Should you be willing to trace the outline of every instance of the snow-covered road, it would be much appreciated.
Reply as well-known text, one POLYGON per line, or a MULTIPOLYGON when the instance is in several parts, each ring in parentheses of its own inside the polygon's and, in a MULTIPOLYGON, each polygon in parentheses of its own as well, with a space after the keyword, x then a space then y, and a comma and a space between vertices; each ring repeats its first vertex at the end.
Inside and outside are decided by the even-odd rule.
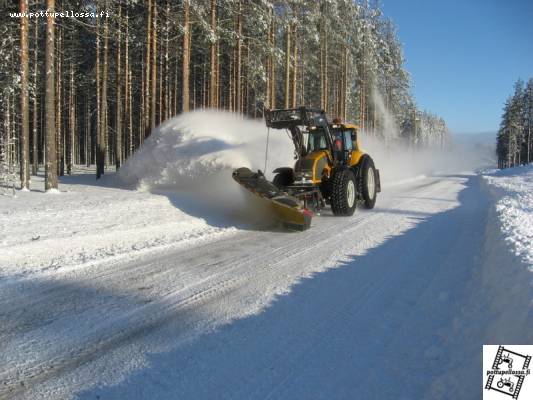
MULTIPOLYGON (((422 178, 390 186, 383 192, 374 211, 359 210, 352 218, 336 218, 327 213, 313 220, 313 228, 301 234, 249 227, 215 226, 199 229, 193 239, 173 236, 171 224, 163 227, 165 241, 128 254, 128 241, 119 252, 99 253, 96 261, 71 257, 62 265, 35 267, 1 261, 0 302, 0 398, 145 399, 149 398, 218 399, 445 398, 480 398, 482 344, 533 343, 530 273, 518 257, 512 256, 502 239, 485 181, 477 174, 459 174, 422 178)), ((175 199, 112 188, 92 188, 95 200, 108 191, 124 192, 124 198, 147 196, 139 206, 152 202, 166 212, 160 198, 172 205, 175 199)), ((21 250, 5 236, 2 249, 21 250)), ((79 247, 84 239, 67 234, 79 247)), ((25 243, 23 248, 31 252, 32 243, 25 243)), ((93 231, 89 247, 96 241, 93 231)))

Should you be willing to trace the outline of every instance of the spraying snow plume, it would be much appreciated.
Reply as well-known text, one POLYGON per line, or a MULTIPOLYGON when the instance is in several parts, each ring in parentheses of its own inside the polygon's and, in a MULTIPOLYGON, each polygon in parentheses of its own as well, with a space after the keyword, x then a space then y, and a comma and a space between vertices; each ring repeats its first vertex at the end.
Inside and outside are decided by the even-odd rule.
POLYGON ((385 142, 398 139, 400 136, 400 132, 394 117, 390 113, 386 107, 382 96, 378 90, 374 86, 372 89, 372 96, 376 110, 378 121, 378 125, 380 128, 379 134, 384 138, 385 142))
MULTIPOLYGON (((200 179, 215 175, 223 171, 230 171, 239 167, 247 167, 253 169, 264 169, 267 129, 264 122, 244 119, 235 114, 212 110, 199 110, 175 117, 160 125, 144 143, 141 149, 128 160, 118 175, 122 182, 149 189, 160 188, 180 188, 185 184, 196 184, 200 179)), ((266 173, 275 166, 287 166, 293 163, 292 141, 281 131, 272 131, 269 138, 269 153, 266 173)))
MULTIPOLYGON (((128 160, 118 174, 118 179, 123 183, 140 189, 164 194, 170 197, 177 207, 190 214, 201 217, 209 216, 226 217, 228 221, 243 220, 248 221, 257 217, 262 220, 267 211, 253 196, 243 190, 232 178, 232 170, 241 167, 247 167, 254 170, 264 170, 267 129, 263 121, 249 120, 228 112, 211 110, 198 110, 172 118, 156 128, 143 144, 142 148, 128 160)), ((285 133, 280 131, 271 131, 269 137, 269 149, 266 176, 272 178, 271 170, 280 166, 290 166, 294 163, 292 143, 285 133)))
POLYGON ((372 93, 376 114, 377 129, 372 136, 370 132, 362 132, 362 145, 374 159, 381 172, 381 176, 385 186, 394 184, 400 181, 422 175, 458 173, 464 171, 471 171, 494 165, 494 146, 490 143, 491 137, 475 138, 467 135, 453 136, 446 134, 446 138, 434 140, 434 131, 431 126, 426 126, 423 116, 428 114, 423 112, 416 128, 418 132, 416 144, 410 143, 402 134, 395 118, 386 107, 384 100, 378 89, 374 86, 372 93))
MULTIPOLYGON (((211 110, 198 110, 172 118, 158 127, 144 143, 141 149, 128 160, 118 174, 119 180, 124 184, 156 193, 165 193, 181 211, 203 218, 214 217, 223 218, 227 221, 248 221, 259 216, 264 217, 264 210, 255 197, 245 191, 232 180, 231 173, 235 168, 245 167, 264 170, 267 129, 263 120, 249 120, 228 112, 211 110)), ((364 132, 360 133, 362 146, 372 157, 380 170, 384 189, 403 180, 435 173, 453 173, 473 169, 491 163, 485 158, 475 157, 476 149, 453 143, 445 149, 427 148, 414 148, 402 142, 392 116, 387 112, 382 100, 377 99, 385 140, 364 132)), ((293 143, 283 131, 271 130, 269 137, 269 147, 266 175, 270 180, 275 167, 290 167, 294 165, 293 143)))
POLYGON ((361 141, 364 149, 374 160, 378 169, 379 167, 384 190, 390 185, 394 185, 413 178, 438 174, 456 174, 468 171, 474 171, 494 166, 493 146, 488 145, 482 146, 473 146, 459 138, 454 138, 445 148, 435 147, 417 148, 400 141, 386 142, 381 139, 363 134, 361 141))

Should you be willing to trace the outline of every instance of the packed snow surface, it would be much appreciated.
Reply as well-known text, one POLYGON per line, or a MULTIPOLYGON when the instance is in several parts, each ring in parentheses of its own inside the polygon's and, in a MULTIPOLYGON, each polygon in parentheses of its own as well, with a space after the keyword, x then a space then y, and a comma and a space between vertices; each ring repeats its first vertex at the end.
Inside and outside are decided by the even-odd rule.
MULTIPOLYGON (((531 275, 526 240, 503 241, 514 233, 506 227, 500 203, 508 196, 524 220, 531 217, 531 208, 518 208, 518 202, 528 198, 531 170, 490 174, 485 178, 468 170, 474 167, 461 150, 416 152, 391 143, 382 144, 364 135, 360 140, 374 158, 385 182, 374 211, 358 209, 353 217, 337 218, 327 208, 307 232, 290 233, 268 223, 268 211, 231 179, 232 168, 244 166, 263 170, 267 132, 262 123, 219 112, 197 111, 170 120, 157 129, 117 175, 109 172, 101 182, 84 170, 61 180, 60 194, 44 194, 42 178, 33 178, 31 192, 17 192, 17 197, 0 196, 0 399, 141 399, 164 398, 205 399, 273 399, 347 398, 416 399, 481 398, 480 385, 467 383, 480 381, 482 344, 533 342, 531 275)), ((283 131, 270 131, 267 171, 292 164, 292 144, 283 131)))
POLYGON ((149 250, 171 246, 183 245, 205 240, 211 236, 219 236, 236 231, 233 226, 209 225, 205 219, 195 217, 176 207, 170 198, 166 196, 102 185, 95 186, 93 173, 89 174, 85 171, 76 171, 77 175, 63 178, 60 193, 44 193, 42 178, 33 178, 33 192, 19 192, 16 198, 0 195, 0 275, 12 277, 39 274, 66 268, 78 268, 105 260, 134 257, 149 250))

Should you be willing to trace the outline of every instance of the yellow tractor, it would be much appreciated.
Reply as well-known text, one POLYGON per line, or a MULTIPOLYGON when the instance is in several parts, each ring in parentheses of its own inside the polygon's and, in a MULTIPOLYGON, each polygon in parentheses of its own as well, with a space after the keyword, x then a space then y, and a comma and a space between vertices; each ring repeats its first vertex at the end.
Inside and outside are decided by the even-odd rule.
POLYGON ((294 109, 267 110, 265 114, 266 125, 270 129, 286 129, 294 144, 295 162, 294 167, 282 167, 274 170, 275 175, 272 183, 266 181, 261 171, 254 173, 244 168, 236 170, 233 175, 234 179, 249 190, 271 201, 282 221, 290 227, 303 230, 310 226, 309 210, 317 214, 329 203, 333 214, 348 216, 353 214, 358 202, 370 209, 374 207, 377 195, 380 190, 380 176, 371 157, 360 148, 358 126, 337 121, 328 122, 325 111, 301 107, 294 109))

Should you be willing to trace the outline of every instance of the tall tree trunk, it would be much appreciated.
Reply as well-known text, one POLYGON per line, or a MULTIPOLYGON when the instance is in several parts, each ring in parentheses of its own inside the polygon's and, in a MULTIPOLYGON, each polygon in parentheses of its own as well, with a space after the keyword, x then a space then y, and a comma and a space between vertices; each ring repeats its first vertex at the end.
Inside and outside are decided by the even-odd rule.
POLYGON ((30 182, 29 159, 29 107, 28 84, 28 67, 29 63, 28 56, 28 33, 29 17, 27 16, 28 8, 28 0, 20 0, 19 4, 22 15, 20 25, 20 44, 21 48, 20 63, 21 61, 20 70, 21 77, 20 100, 21 123, 20 140, 20 180, 22 189, 29 189, 30 182))
POLYGON ((216 84, 216 44, 218 40, 217 35, 216 28, 216 0, 211 0, 211 29, 213 37, 210 44, 210 73, 209 96, 209 107, 214 108, 216 107, 216 91, 217 93, 216 84))
POLYGON ((169 49, 170 11, 170 7, 169 0, 166 1, 165 21, 166 25, 165 30, 165 50, 164 63, 165 67, 164 74, 165 83, 164 88, 164 100, 163 115, 162 119, 165 120, 170 117, 170 112, 169 110, 171 98, 170 93, 169 67, 169 49))
POLYGON ((322 28, 323 23, 320 24, 320 29, 319 33, 320 37, 319 41, 320 41, 319 45, 320 71, 319 73, 320 77, 320 93, 321 97, 320 100, 320 108, 324 110, 324 57, 323 52, 324 54, 323 33, 323 26, 322 28))
MULTIPOLYGON (((172 115, 177 115, 178 113, 178 75, 178 63, 177 60, 174 64, 174 100, 172 105, 174 108, 172 111, 172 115)), ((178 53, 178 49, 176 47, 176 54, 178 53)))
POLYGON ((125 158, 129 157, 131 154, 131 140, 132 140, 129 122, 131 111, 129 99, 130 97, 130 88, 129 84, 130 80, 129 65, 129 4, 128 0, 126 0, 125 31, 125 50, 124 59, 125 66, 124 68, 125 72, 124 95, 125 102, 124 107, 124 120, 127 127, 128 136, 124 138, 127 144, 125 144, 125 158))
POLYGON ((34 49, 33 83, 34 87, 33 96, 33 122, 32 131, 33 141, 32 164, 32 174, 36 175, 38 171, 39 155, 38 147, 39 142, 38 133, 38 92, 39 94, 38 87, 37 75, 38 67, 38 35, 39 19, 36 17, 35 22, 34 49))
POLYGON ((156 111, 157 89, 157 1, 153 1, 152 26, 152 46, 151 87, 151 94, 150 117, 150 132, 155 128, 156 124, 156 111))
POLYGON ((528 92, 529 92, 527 97, 528 103, 527 107, 528 111, 527 116, 528 117, 527 124, 527 163, 529 164, 531 161, 531 124, 533 121, 533 85, 531 85, 531 79, 528 85, 528 92))
POLYGON ((183 47, 182 64, 183 62, 182 71, 182 111, 185 112, 189 111, 189 86, 190 64, 190 57, 189 38, 190 34, 189 13, 189 0, 183 0, 183 10, 184 14, 183 23, 184 24, 183 47))
POLYGON ((236 50, 233 50, 229 61, 229 69, 228 78, 229 82, 228 89, 228 109, 233 112, 234 110, 234 86, 235 82, 234 77, 234 65, 236 50))
MULTIPOLYGON (((12 169, 15 162, 15 158, 16 152, 15 148, 16 138, 13 134, 12 130, 11 117, 11 97, 9 91, 5 97, 4 114, 4 126, 5 130, 4 143, 4 147, 6 154, 8 170, 10 175, 14 173, 12 169)), ((12 186, 13 194, 15 190, 15 182, 11 182, 12 186)))
POLYGON ((329 96, 328 67, 328 40, 327 31, 325 31, 324 36, 324 110, 328 111, 329 105, 329 96))
POLYGON ((92 146, 91 123, 91 105, 89 96, 87 93, 86 98, 86 106, 85 115, 86 119, 85 142, 85 163, 88 168, 91 165, 92 159, 92 146))
POLYGON ((56 148, 58 163, 58 175, 63 176, 64 174, 64 159, 63 144, 62 113, 62 79, 61 81, 62 73, 62 30, 61 25, 58 28, 56 55, 57 64, 56 67, 56 136, 56 148))
MULTIPOLYGON (((241 111, 244 115, 248 115, 249 111, 248 107, 249 103, 249 80, 245 78, 245 82, 243 90, 243 107, 241 111)), ((248 67, 250 60, 249 61, 250 53, 250 43, 248 39, 245 44, 244 48, 246 52, 246 56, 243 74, 243 78, 248 76, 248 67)))
MULTIPOLYGON (((277 92, 276 87, 276 61, 275 53, 271 50, 271 77, 270 82, 271 86, 270 93, 271 95, 270 106, 271 110, 276 108, 276 96, 277 92)), ((271 14, 271 28, 272 34, 271 49, 274 50, 276 45, 275 44, 276 40, 275 31, 275 21, 274 12, 272 9, 271 14)))
MULTIPOLYGON (((360 82, 359 86, 360 98, 360 112, 359 123, 361 131, 365 131, 366 127, 365 121, 366 97, 365 93, 366 89, 365 80, 366 79, 365 72, 365 65, 364 60, 361 60, 360 82)), ((364 47, 363 49, 363 56, 364 54, 364 47)))
POLYGON ((344 47, 344 58, 343 56, 344 61, 343 76, 342 99, 342 120, 346 122, 347 116, 347 103, 348 81, 348 49, 346 45, 344 47))
POLYGON ((173 105, 173 116, 177 115, 178 111, 178 75, 178 62, 175 62, 174 79, 174 86, 173 105))
POLYGON ((116 72, 115 78, 116 82, 116 110, 115 133, 115 165, 117 171, 121 167, 122 159, 122 138, 123 134, 122 129, 122 94, 121 90, 122 88, 121 69, 122 65, 121 60, 121 24, 122 10, 121 3, 119 0, 118 5, 118 24, 117 35, 116 58, 115 72, 116 72))
MULTIPOLYGON (((139 125, 139 129, 140 129, 138 138, 137 142, 138 148, 142 144, 144 137, 146 133, 146 119, 145 115, 146 113, 146 107, 145 105, 146 101, 146 97, 144 94, 144 89, 146 84, 145 79, 144 68, 141 74, 141 87, 143 92, 140 96, 140 106, 139 125)), ((142 56, 142 64, 145 69, 147 64, 144 53, 142 56)))
POLYGON ((46 36, 45 59, 45 104, 46 116, 45 120, 46 126, 46 140, 45 153, 46 155, 45 190, 58 189, 57 163, 56 140, 55 105, 55 70, 54 66, 55 42, 55 34, 53 13, 55 12, 55 5, 54 0, 47 0, 46 4, 48 13, 46 21, 46 36))
MULTIPOLYGON (((272 23, 270 21, 269 25, 269 29, 267 39, 267 50, 268 52, 266 58, 266 74, 265 97, 265 101, 263 107, 263 113, 265 109, 270 109, 271 99, 271 82, 270 84, 271 76, 271 69, 272 61, 271 57, 272 45, 272 32, 271 27, 272 23)), ((269 18, 272 18, 271 9, 269 12, 269 18)))
MULTIPOLYGON (((108 103, 107 99, 108 85, 108 60, 109 26, 107 18, 104 19, 103 34, 103 59, 102 82, 102 91, 101 95, 102 99, 101 116, 102 117, 101 124, 101 129, 105 166, 109 165, 109 150, 108 115, 108 103)), ((108 0, 105 0, 105 8, 108 9, 109 5, 108 0)), ((102 171, 103 174, 106 171, 102 171)))
POLYGON ((215 93, 215 106, 216 108, 220 108, 221 103, 220 82, 220 42, 221 41, 217 40, 216 47, 216 73, 215 84, 216 88, 215 93))
POLYGON ((160 42, 159 49, 159 82, 158 97, 159 105, 158 110, 159 110, 157 118, 157 124, 160 124, 164 119, 164 95, 163 84, 165 76, 164 75, 165 70, 164 67, 164 58, 163 46, 160 42))
POLYGON ((132 98, 132 74, 131 67, 130 65, 127 72, 128 78, 128 97, 126 101, 128 101, 128 158, 132 154, 134 149, 133 126, 132 98))
POLYGON ((208 106, 208 82, 206 61, 203 66, 203 70, 202 89, 202 108, 207 108, 208 106))
POLYGON ((96 18, 96 84, 96 136, 95 151, 96 173, 96 178, 99 179, 104 174, 105 156, 105 147, 102 138, 102 128, 101 121, 102 117, 101 104, 101 80, 100 71, 101 67, 100 52, 100 29, 99 18, 96 18))
POLYGON ((144 91, 144 108, 145 128, 144 137, 148 136, 150 127, 150 103, 150 91, 151 65, 152 27, 153 26, 152 19, 153 18, 152 13, 152 0, 148 0, 147 35, 145 65, 144 91))
POLYGON ((242 109, 242 90, 241 86, 242 64, 242 13, 241 0, 238 0, 237 13, 237 39, 236 78, 236 83, 235 87, 236 97, 235 108, 238 113, 240 113, 242 109))
POLYGON ((66 160, 67 174, 72 174, 72 168, 74 152, 75 121, 75 102, 74 75, 74 69, 71 61, 70 68, 70 82, 68 108, 69 112, 68 117, 69 122, 68 126, 69 128, 65 138, 66 140, 66 160))
POLYGON ((295 23, 294 27, 293 42, 293 55, 292 78, 292 107, 296 109, 297 103, 297 83, 298 57, 297 34, 297 27, 295 23))
POLYGON ((286 32, 286 49, 285 54, 286 58, 285 63, 285 102, 284 104, 285 108, 289 108, 290 100, 290 64, 291 42, 291 26, 288 24, 286 32))

